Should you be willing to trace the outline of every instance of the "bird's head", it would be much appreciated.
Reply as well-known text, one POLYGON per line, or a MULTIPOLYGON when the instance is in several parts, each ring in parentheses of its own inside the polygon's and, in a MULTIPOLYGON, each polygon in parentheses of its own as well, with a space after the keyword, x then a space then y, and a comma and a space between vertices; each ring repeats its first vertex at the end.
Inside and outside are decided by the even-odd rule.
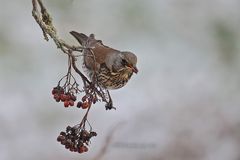
POLYGON ((130 52, 121 52, 122 56, 121 63, 124 67, 126 67, 130 69, 135 73, 138 73, 138 70, 136 66, 137 62, 137 58, 136 55, 130 52))

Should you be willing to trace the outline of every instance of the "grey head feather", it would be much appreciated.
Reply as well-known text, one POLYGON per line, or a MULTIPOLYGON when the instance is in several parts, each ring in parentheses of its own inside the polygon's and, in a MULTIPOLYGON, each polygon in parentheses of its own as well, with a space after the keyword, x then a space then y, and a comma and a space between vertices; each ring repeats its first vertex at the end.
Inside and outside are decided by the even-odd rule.
POLYGON ((106 65, 110 70, 111 71, 115 72, 121 70, 121 69, 126 67, 123 62, 124 59, 130 66, 136 67, 137 59, 136 55, 130 52, 113 52, 110 54, 109 55, 106 60, 106 65))
POLYGON ((127 61, 128 64, 134 67, 136 67, 137 62, 137 58, 136 55, 131 52, 125 51, 120 53, 124 54, 123 55, 123 59, 127 61))
POLYGON ((109 55, 106 59, 106 65, 111 72, 113 71, 114 72, 118 71, 119 69, 123 68, 123 66, 121 62, 122 62, 123 56, 121 52, 115 51, 117 52, 113 52, 110 54, 109 55))

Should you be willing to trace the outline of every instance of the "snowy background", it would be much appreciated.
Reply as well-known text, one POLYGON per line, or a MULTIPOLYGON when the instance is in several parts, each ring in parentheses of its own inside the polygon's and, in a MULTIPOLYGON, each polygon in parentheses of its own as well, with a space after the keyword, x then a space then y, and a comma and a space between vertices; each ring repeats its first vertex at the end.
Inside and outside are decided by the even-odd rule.
POLYGON ((76 40, 68 32, 74 30, 88 34, 93 33, 106 44, 120 50, 128 50, 134 52, 138 57, 139 74, 134 75, 126 87, 112 92, 113 100, 117 110, 105 111, 103 103, 98 103, 92 108, 89 119, 98 136, 92 139, 89 152, 83 154, 71 153, 56 141, 57 134, 68 125, 73 125, 79 122, 84 112, 76 108, 65 109, 62 104, 57 103, 52 99, 51 90, 67 70, 67 57, 58 50, 52 40, 46 42, 43 38, 41 30, 31 15, 32 6, 30 0, 12 1, 0 0, 0 108, 0 160, 7 160, 39 160, 92 159, 97 156, 114 126, 117 126, 111 140, 106 154, 101 158, 107 160, 118 160, 122 159, 139 160, 240 160, 240 154, 240 46, 240 1, 236 0, 106 0, 42 0, 52 16, 59 35, 69 43, 77 44, 76 40))

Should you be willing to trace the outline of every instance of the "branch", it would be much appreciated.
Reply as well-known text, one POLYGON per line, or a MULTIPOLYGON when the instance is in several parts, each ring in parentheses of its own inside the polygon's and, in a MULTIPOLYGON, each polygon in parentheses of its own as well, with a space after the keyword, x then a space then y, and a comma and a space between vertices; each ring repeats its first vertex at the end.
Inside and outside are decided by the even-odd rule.
POLYGON ((106 103, 106 109, 113 109, 111 97, 107 89, 102 88, 98 83, 97 80, 90 81, 81 71, 76 65, 77 57, 72 53, 77 52, 82 52, 87 49, 91 52, 91 48, 87 48, 84 46, 77 46, 71 45, 67 43, 63 40, 58 37, 56 28, 54 27, 52 19, 46 8, 44 6, 41 0, 32 0, 33 9, 32 10, 32 15, 40 27, 43 33, 44 39, 47 41, 51 38, 59 49, 64 53, 68 55, 68 70, 67 74, 60 79, 57 86, 53 88, 52 92, 54 99, 58 102, 64 102, 64 107, 74 106, 74 103, 77 99, 76 95, 80 92, 85 92, 85 94, 82 98, 77 104, 76 107, 84 109, 88 109, 87 110, 80 123, 72 127, 68 126, 66 129, 66 132, 61 132, 57 139, 61 144, 65 145, 65 148, 71 151, 82 153, 88 151, 87 145, 89 144, 90 138, 96 136, 96 132, 92 132, 92 128, 87 119, 91 106, 98 101, 102 101, 106 103), (72 73, 72 68, 80 76, 83 83, 83 89, 79 89, 79 86, 75 78, 72 73), (90 131, 87 131, 85 125, 87 122, 90 127, 90 131), (61 85, 62 80, 63 82, 64 85, 61 85))
POLYGON ((76 65, 76 56, 74 56, 73 52, 75 51, 80 52, 78 51, 82 51, 87 48, 85 48, 81 46, 76 46, 68 44, 63 40, 58 37, 56 29, 53 25, 52 19, 46 8, 44 6, 41 0, 32 0, 33 7, 32 14, 34 18, 39 25, 43 32, 43 33, 45 40, 49 40, 48 36, 50 36, 53 40, 55 42, 56 46, 62 50, 62 52, 70 56, 71 60, 72 66, 75 71, 81 78, 83 82, 85 92, 87 93, 85 89, 89 86, 91 86, 91 90, 96 93, 100 97, 102 101, 106 103, 106 109, 110 109, 114 108, 112 105, 112 101, 110 95, 106 89, 104 89, 100 86, 99 86, 97 82, 93 84, 80 70, 76 65), (41 13, 37 8, 40 7, 41 13), (107 94, 103 93, 106 92, 107 94), (100 90, 97 89, 100 88, 100 90))
POLYGON ((102 159, 102 157, 106 154, 109 147, 113 139, 114 134, 116 131, 118 129, 124 124, 126 123, 123 121, 121 122, 120 122, 114 126, 108 134, 105 140, 105 143, 104 144, 98 153, 93 159, 94 160, 98 160, 102 159))

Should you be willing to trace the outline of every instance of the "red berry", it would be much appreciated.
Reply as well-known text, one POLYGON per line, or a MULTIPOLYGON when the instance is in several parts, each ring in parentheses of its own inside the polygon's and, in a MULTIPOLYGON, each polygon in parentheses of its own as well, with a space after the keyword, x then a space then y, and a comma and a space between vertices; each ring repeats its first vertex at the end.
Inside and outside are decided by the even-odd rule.
POLYGON ((60 96, 58 94, 54 94, 53 98, 58 102, 60 101, 60 96))
POLYGON ((89 107, 89 105, 90 107, 89 102, 86 101, 82 103, 82 108, 85 109, 89 107))
POLYGON ((69 100, 68 101, 71 99, 71 95, 67 94, 65 96, 65 100, 69 100))
POLYGON ((59 98, 59 95, 58 94, 54 94, 53 97, 55 99, 59 98))
POLYGON ((83 146, 84 153, 85 152, 89 151, 87 150, 89 149, 85 146, 83 146))
POLYGON ((64 101, 64 107, 68 107, 69 105, 69 101, 64 101))
POLYGON ((69 103, 70 106, 74 106, 74 101, 72 100, 70 100, 69 103))
POLYGON ((80 147, 79 147, 78 151, 79 153, 83 153, 84 151, 84 147, 82 146, 80 147))
POLYGON ((61 93, 60 98, 62 102, 66 101, 66 95, 64 94, 62 94, 61 93))
POLYGON ((53 90, 52 88, 52 95, 56 94, 57 92, 58 91, 54 88, 53 90))

